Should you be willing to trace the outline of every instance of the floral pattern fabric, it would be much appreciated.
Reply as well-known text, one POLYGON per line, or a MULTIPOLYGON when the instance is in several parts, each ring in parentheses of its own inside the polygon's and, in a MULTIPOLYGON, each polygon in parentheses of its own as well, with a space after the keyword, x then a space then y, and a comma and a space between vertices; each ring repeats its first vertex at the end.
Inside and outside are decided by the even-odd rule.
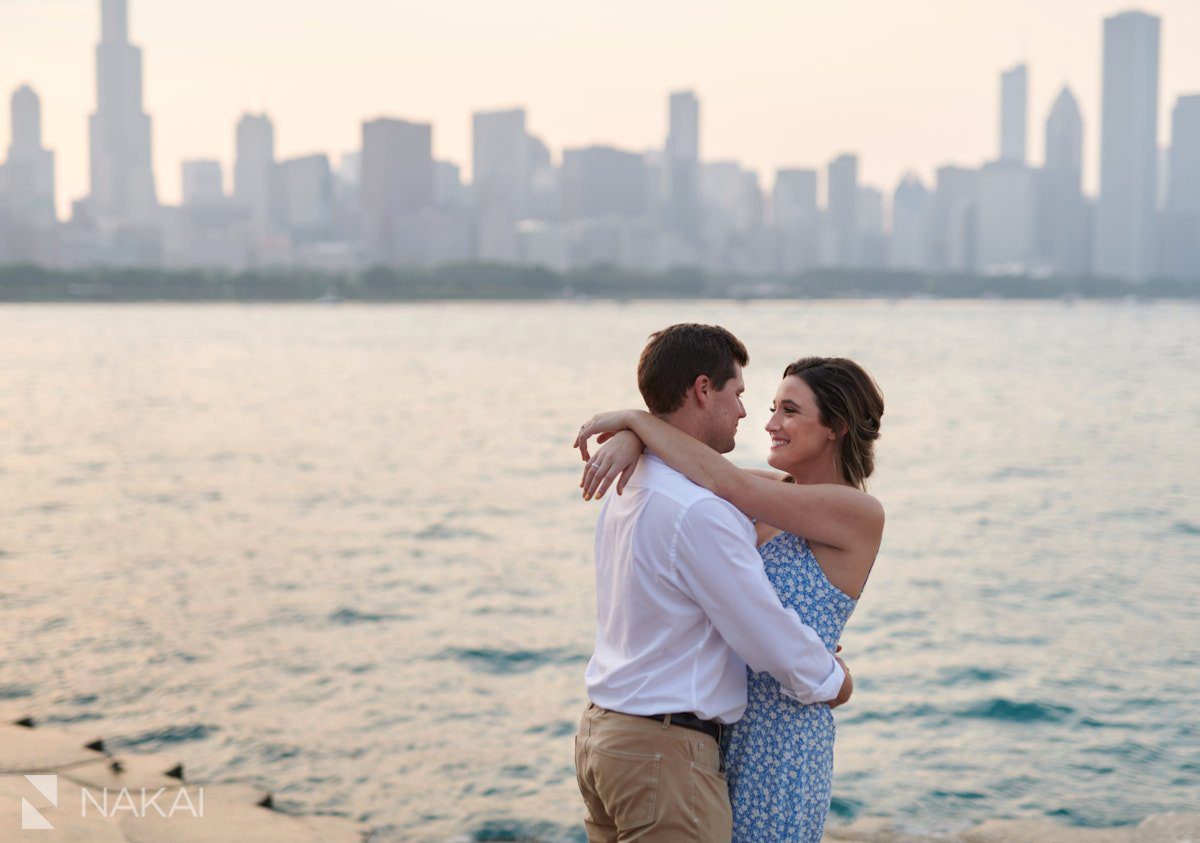
MULTIPOLYGON (((729 729, 725 746, 727 775, 733 812, 733 843, 819 843, 830 806, 835 729, 833 715, 827 704, 803 705, 783 695, 778 681, 768 674, 748 670, 748 704, 743 718, 729 729)), ((783 605, 796 611, 802 621, 814 629, 832 653, 857 602, 830 584, 805 539, 783 532, 760 547, 765 570, 783 605)))

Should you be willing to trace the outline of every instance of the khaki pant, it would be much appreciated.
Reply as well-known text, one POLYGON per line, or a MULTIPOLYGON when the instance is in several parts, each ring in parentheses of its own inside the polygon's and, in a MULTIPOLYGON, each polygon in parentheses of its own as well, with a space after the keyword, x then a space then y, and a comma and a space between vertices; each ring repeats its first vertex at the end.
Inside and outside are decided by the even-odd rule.
POLYGON ((732 831, 732 813, 717 740, 702 732, 606 710, 591 703, 583 714, 575 741, 575 763, 578 783, 587 809, 585 825, 590 843, 701 841, 705 843, 729 843, 732 831))

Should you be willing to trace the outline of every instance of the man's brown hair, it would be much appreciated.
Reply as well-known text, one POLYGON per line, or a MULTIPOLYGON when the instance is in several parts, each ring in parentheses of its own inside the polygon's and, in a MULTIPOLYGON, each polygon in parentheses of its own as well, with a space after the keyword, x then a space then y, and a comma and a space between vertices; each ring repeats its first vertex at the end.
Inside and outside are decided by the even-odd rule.
POLYGON ((729 331, 719 326, 685 323, 673 325, 652 334, 641 355, 638 366, 638 386, 647 406, 652 413, 659 415, 672 413, 683 405, 687 392, 699 376, 707 375, 719 392, 735 374, 735 365, 746 366, 749 358, 745 346, 729 331))

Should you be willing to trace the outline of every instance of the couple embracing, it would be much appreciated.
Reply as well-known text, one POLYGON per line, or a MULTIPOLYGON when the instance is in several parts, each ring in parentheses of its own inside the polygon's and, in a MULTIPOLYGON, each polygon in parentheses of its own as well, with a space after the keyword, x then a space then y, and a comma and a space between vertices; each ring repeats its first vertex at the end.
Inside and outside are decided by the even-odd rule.
POLYGON ((595 538, 597 630, 594 653, 585 671, 589 702, 575 739, 575 763, 589 841, 619 841, 820 841, 830 802, 834 731, 831 709, 849 700, 853 684, 836 644, 864 586, 880 545, 884 516, 880 503, 864 491, 883 410, 882 396, 870 376, 854 362, 838 358, 804 358, 787 367, 770 412, 770 472, 740 469, 722 455, 732 450, 739 420, 747 416, 741 400, 747 349, 731 332, 717 326, 678 324, 653 334, 638 363, 638 386, 649 410, 600 413, 580 428, 576 443, 587 463, 582 482, 585 498, 599 497, 616 484, 599 517, 595 538), (593 435, 604 444, 592 455, 586 446, 593 435))

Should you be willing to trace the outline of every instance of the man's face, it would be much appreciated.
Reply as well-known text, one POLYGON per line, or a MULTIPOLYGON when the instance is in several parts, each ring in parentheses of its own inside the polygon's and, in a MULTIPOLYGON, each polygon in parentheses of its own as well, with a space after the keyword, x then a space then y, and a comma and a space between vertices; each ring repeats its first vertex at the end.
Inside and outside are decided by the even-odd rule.
POLYGON ((741 400, 744 384, 741 367, 735 364, 734 376, 727 381, 721 390, 710 392, 711 398, 708 409, 710 425, 706 443, 720 453, 728 453, 735 448, 735 438, 739 421, 747 415, 741 400))

